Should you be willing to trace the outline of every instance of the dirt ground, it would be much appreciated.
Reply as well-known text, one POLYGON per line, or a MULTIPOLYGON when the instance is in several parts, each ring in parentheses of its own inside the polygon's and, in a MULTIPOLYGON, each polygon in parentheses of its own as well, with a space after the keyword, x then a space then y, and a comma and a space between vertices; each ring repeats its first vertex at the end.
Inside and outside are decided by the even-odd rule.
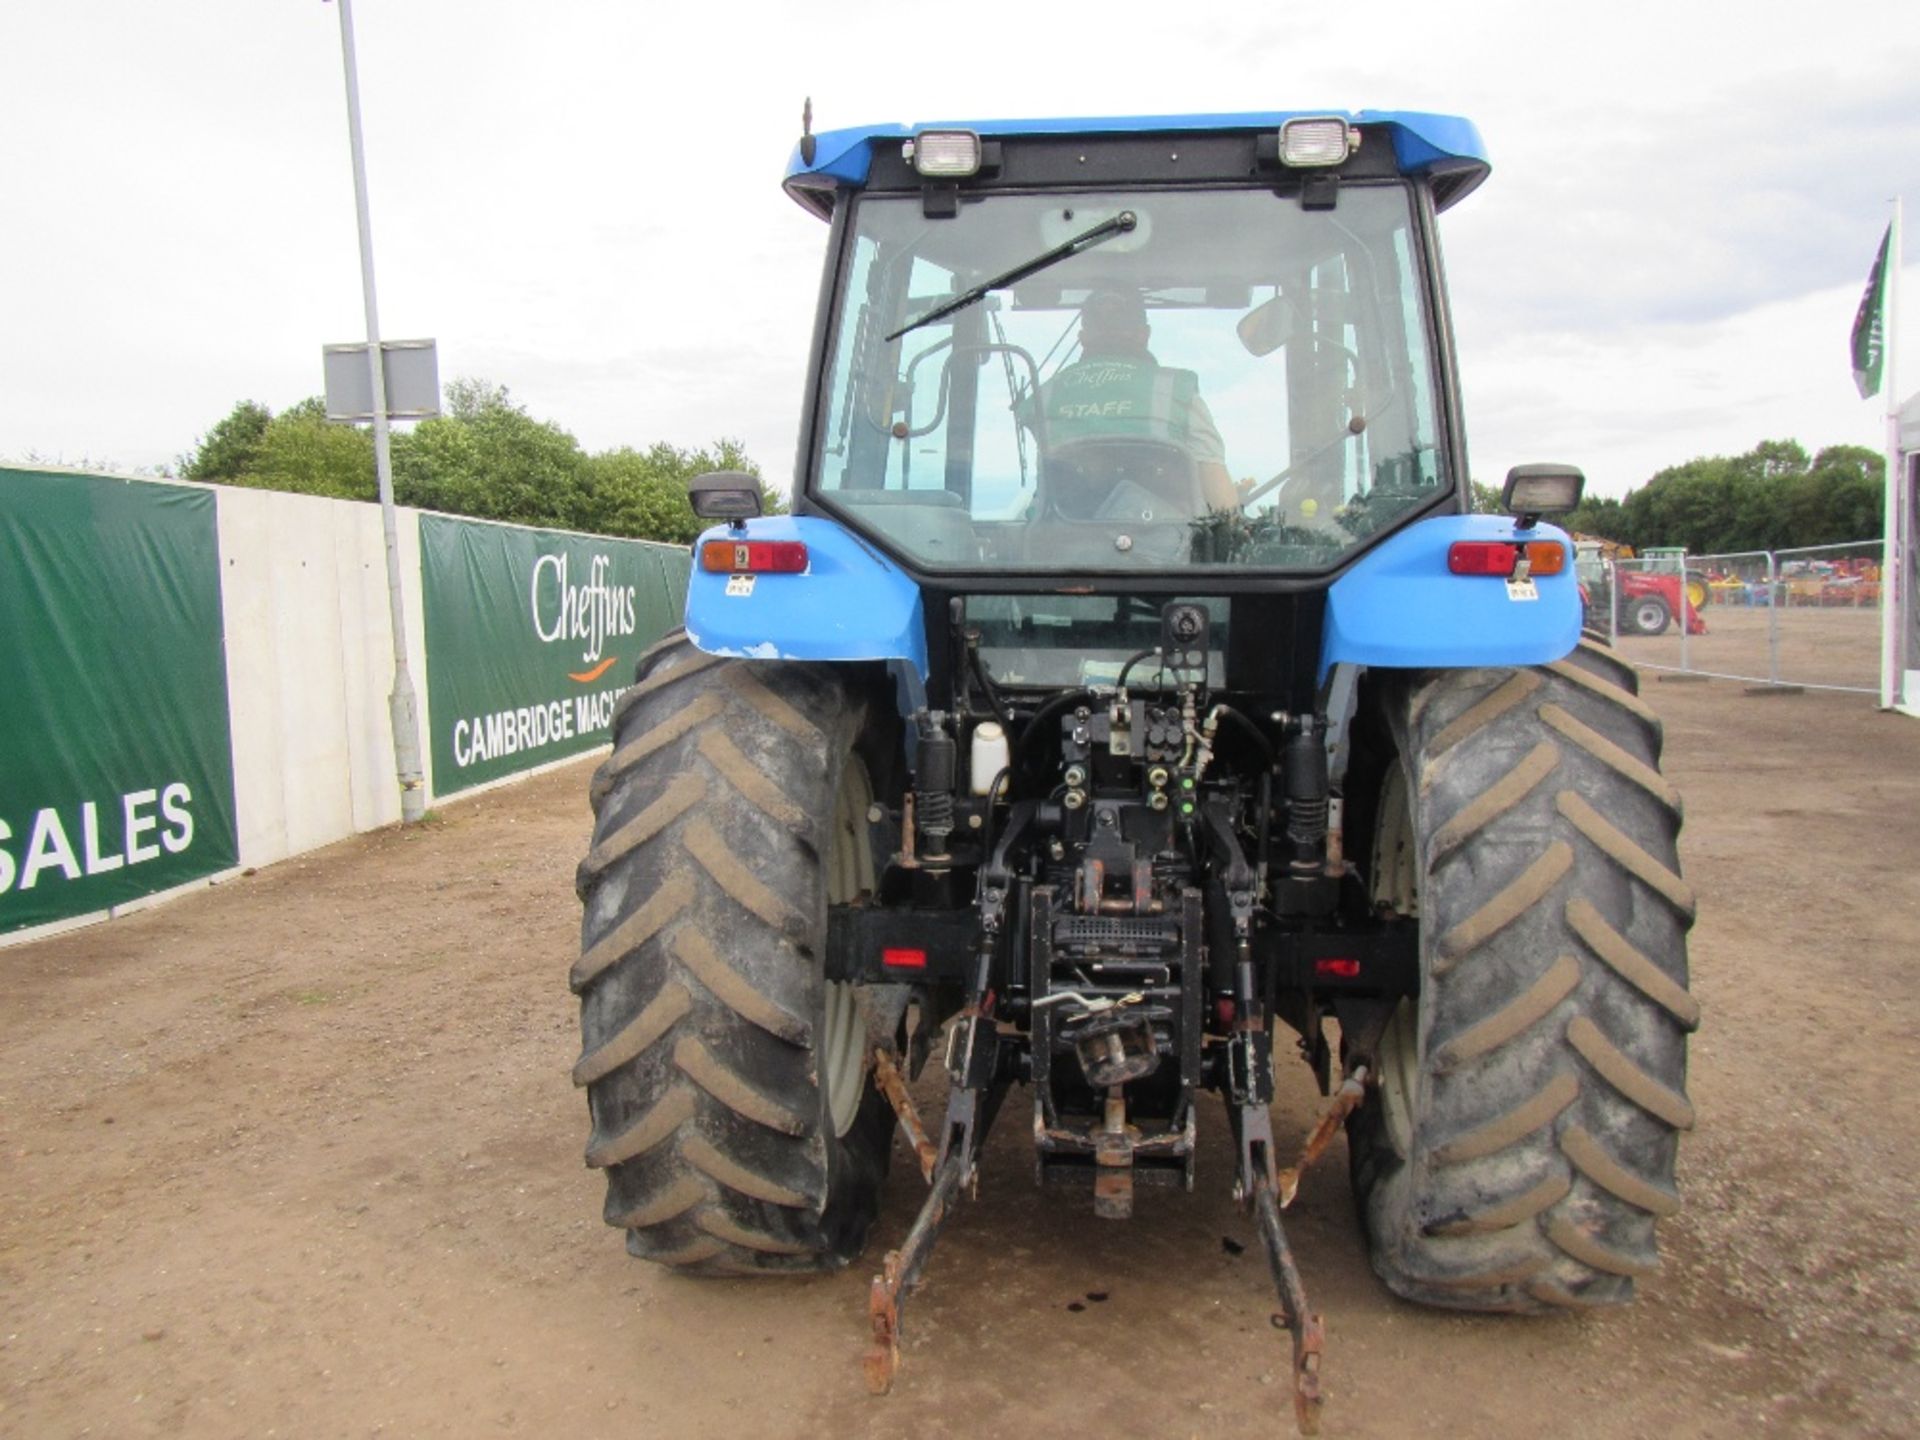
POLYGON ((1677 622, 1660 636, 1621 636, 1617 642, 1623 652, 1640 664, 1765 682, 1777 678, 1780 682, 1819 687, 1850 687, 1878 696, 1880 672, 1881 616, 1878 609, 1784 605, 1774 614, 1767 608, 1711 603, 1700 612, 1706 633, 1682 638, 1677 622))
MULTIPOLYGON (((1232 1164, 1218 1123, 1194 1195, 1143 1191, 1131 1225, 1097 1225, 1076 1196, 1036 1192, 1020 1123, 995 1135, 979 1201, 960 1210, 909 1313, 905 1367, 893 1397, 868 1399, 858 1377, 868 1277, 918 1205, 917 1179, 897 1158, 878 1236, 864 1261, 841 1275, 803 1282, 687 1282, 629 1260, 600 1218, 601 1178, 582 1167, 586 1106, 568 1082, 578 1025, 564 977, 578 942, 571 873, 587 831, 587 762, 460 804, 421 830, 373 834, 126 919, 0 953, 0 1433, 23 1436, 932 1435, 1096 1432, 1116 1436, 1270 1436, 1290 1434, 1282 1342, 1255 1234, 1227 1197, 1232 1164)), ((1427 1312, 1393 1300, 1370 1276, 1353 1219, 1340 1141, 1289 1215, 1308 1290, 1327 1318, 1327 1436, 1910 1436, 1920 1432, 1915 1214, 1920 1214, 1920 951, 1920 725, 1843 694, 1749 697, 1737 683, 1648 682, 1647 695, 1668 720, 1668 768, 1689 801, 1683 859, 1702 900, 1692 960, 1707 1018, 1691 1053, 1699 1127, 1682 1148, 1683 1211, 1664 1228, 1665 1265, 1630 1311, 1516 1320, 1427 1312)), ((1303 1070, 1278 1107, 1276 1130, 1299 1135, 1312 1115, 1303 1070)))

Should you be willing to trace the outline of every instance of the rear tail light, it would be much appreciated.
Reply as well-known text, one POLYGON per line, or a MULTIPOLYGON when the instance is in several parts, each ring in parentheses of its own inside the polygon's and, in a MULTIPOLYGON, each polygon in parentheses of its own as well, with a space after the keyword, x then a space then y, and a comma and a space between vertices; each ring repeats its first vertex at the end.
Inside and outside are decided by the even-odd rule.
POLYGON ((885 966, 898 969, 925 969, 927 964, 926 952, 922 949, 912 948, 883 948, 881 960, 885 966))
POLYGON ((701 569, 713 573, 802 573, 808 568, 807 545, 798 541, 755 541, 711 540, 701 546, 701 569))
POLYGON ((1520 556, 1525 555, 1529 576, 1540 577, 1561 574, 1566 568, 1567 553, 1565 545, 1554 541, 1536 541, 1523 544, 1509 541, 1460 541, 1451 545, 1448 552, 1448 568, 1452 574, 1508 578, 1514 575, 1520 556))
POLYGON ((1520 548, 1511 543, 1496 541, 1462 541, 1451 544, 1448 554, 1448 568, 1452 574, 1462 575, 1510 577, 1515 568, 1520 548))
POLYGON ((1362 967, 1359 959, 1342 957, 1316 958, 1314 969, 1317 976, 1334 978, 1351 979, 1359 977, 1362 967))
POLYGON ((1568 548, 1559 542, 1537 541, 1525 545, 1530 574, 1537 577, 1562 573, 1566 567, 1568 548))

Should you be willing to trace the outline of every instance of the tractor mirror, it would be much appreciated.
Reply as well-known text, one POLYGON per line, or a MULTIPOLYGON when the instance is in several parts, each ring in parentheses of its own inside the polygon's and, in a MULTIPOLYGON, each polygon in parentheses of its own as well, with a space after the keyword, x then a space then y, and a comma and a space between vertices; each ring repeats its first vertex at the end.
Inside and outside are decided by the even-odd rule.
POLYGON ((1541 516, 1562 514, 1572 511, 1580 502, 1584 487, 1584 473, 1575 466, 1551 463, 1537 463, 1513 467, 1508 473, 1503 490, 1503 509, 1516 517, 1520 529, 1530 528, 1541 516))
POLYGON ((1263 357, 1278 349, 1291 338, 1294 328, 1294 311, 1291 301, 1283 295, 1278 294, 1248 312, 1237 324, 1237 334, 1244 348, 1254 357, 1263 357))
POLYGON ((758 479, 742 472, 706 472, 688 481, 689 501, 695 514, 704 519, 723 519, 735 522, 762 514, 761 492, 758 479))

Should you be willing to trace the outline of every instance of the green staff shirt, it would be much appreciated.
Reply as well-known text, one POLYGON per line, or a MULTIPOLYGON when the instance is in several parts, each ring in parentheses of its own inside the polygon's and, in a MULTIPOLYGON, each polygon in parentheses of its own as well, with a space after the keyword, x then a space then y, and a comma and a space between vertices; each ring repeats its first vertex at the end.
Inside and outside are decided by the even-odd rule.
POLYGON ((1223 441, 1198 390, 1198 377, 1193 371, 1161 366, 1149 358, 1084 358, 1055 375, 1042 389, 1046 445, 1056 448, 1082 441, 1133 438, 1157 440, 1181 446, 1197 464, 1225 465, 1223 441))

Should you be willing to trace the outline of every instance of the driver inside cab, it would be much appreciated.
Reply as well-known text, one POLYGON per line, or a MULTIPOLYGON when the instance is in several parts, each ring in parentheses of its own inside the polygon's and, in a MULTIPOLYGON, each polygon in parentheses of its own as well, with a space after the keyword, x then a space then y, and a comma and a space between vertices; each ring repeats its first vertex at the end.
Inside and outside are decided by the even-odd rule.
POLYGON ((1198 377, 1193 371, 1160 365, 1149 349, 1150 327, 1139 295, 1104 289, 1091 294, 1080 311, 1079 357, 1044 383, 1040 389, 1041 437, 1048 452, 1061 452, 1086 442, 1149 440, 1176 447, 1191 460, 1205 509, 1235 509, 1240 499, 1226 465, 1222 440, 1207 406, 1198 393, 1198 377))

